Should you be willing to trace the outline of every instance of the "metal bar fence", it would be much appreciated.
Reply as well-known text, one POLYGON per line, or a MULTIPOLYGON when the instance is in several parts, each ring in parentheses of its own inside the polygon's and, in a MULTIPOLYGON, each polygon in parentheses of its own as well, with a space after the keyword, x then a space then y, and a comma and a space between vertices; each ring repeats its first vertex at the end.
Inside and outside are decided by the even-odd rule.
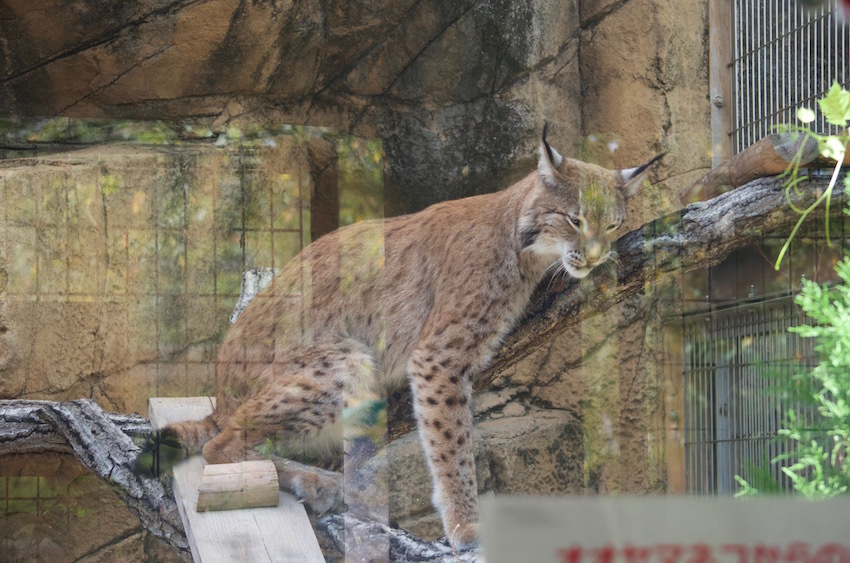
MULTIPOLYGON (((847 87, 850 43, 846 24, 836 16, 836 1, 830 0, 812 8, 797 0, 734 0, 732 8, 732 66, 734 109, 732 132, 733 152, 737 153, 772 132, 776 125, 793 123, 796 118, 796 109, 801 106, 814 107, 816 99, 824 94, 835 81, 847 87)), ((820 116, 812 126, 816 130, 828 132, 833 128, 820 116)))
POLYGON ((684 370, 686 431, 685 446, 687 492, 694 494, 732 494, 739 488, 732 477, 739 475, 751 483, 757 483, 767 475, 783 489, 790 489, 790 483, 779 465, 767 462, 788 451, 788 444, 778 436, 788 410, 793 409, 806 420, 813 420, 813 413, 775 392, 781 379, 813 361, 812 341, 787 331, 805 321, 790 295, 763 301, 685 315, 683 324, 684 370))

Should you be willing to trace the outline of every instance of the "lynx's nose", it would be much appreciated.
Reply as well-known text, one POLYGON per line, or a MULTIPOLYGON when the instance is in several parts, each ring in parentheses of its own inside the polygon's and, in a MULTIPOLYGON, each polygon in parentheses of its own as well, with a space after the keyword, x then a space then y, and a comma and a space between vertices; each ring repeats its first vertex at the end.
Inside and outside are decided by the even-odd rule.
POLYGON ((603 246, 601 242, 594 240, 592 240, 587 242, 585 246, 585 255, 586 259, 589 264, 595 264, 599 262, 602 257, 603 253, 603 246))

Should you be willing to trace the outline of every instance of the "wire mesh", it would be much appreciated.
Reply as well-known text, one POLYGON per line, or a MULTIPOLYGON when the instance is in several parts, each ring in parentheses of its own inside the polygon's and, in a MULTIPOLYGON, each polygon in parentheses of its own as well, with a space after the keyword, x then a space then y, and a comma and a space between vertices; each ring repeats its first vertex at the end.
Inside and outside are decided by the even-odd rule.
MULTIPOLYGON (((213 147, 184 147, 180 150, 136 149, 132 157, 111 157, 109 151, 82 158, 76 167, 53 166, 42 172, 30 166, 8 168, 0 181, 0 203, 4 208, 2 229, 4 267, 9 279, 1 300, 18 324, 26 328, 41 316, 32 338, 33 353, 21 369, 69 378, 58 383, 67 387, 81 368, 96 370, 105 383, 96 382, 94 395, 110 393, 115 408, 144 412, 148 396, 212 394, 214 387, 215 346, 240 292, 242 272, 255 266, 280 267, 309 242, 310 179, 297 145, 281 138, 277 147, 242 146, 224 150, 213 147), (55 353, 55 332, 77 330, 75 355, 55 353), (93 368, 68 360, 86 352, 100 362, 93 368)), ((54 157, 59 164, 68 156, 54 157)))
MULTIPOLYGON (((738 152, 774 131, 774 125, 795 122, 797 107, 804 106, 814 108, 816 98, 822 96, 835 81, 846 87, 850 81, 848 54, 850 50, 850 35, 847 25, 838 18, 836 0, 828 0, 814 7, 797 0, 734 0, 732 9, 733 49, 732 73, 734 108, 732 139, 734 152, 738 152)), ((821 117, 812 125, 815 130, 828 132, 832 129, 821 117)))

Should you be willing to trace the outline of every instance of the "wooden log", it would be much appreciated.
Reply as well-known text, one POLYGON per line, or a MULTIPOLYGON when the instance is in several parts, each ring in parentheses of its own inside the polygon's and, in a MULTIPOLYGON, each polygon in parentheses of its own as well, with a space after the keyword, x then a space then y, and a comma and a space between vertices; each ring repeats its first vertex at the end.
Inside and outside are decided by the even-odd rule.
POLYGON ((479 563, 484 561, 483 552, 480 548, 458 551, 448 538, 427 542, 420 539, 401 528, 395 528, 359 515, 349 512, 342 514, 332 514, 322 518, 315 523, 317 533, 325 542, 323 546, 327 552, 339 555, 333 559, 340 561, 360 561, 364 559, 351 556, 351 541, 367 546, 377 535, 389 538, 389 551, 365 560, 372 561, 435 563, 479 563))
MULTIPOLYGON (((41 414, 52 402, 33 400, 0 400, 0 455, 24 455, 30 453, 52 453, 73 454, 72 446, 64 436, 61 428, 57 428, 43 420, 41 414)), ((136 436, 150 434, 150 428, 146 420, 136 414, 104 413, 110 422, 127 435, 136 436)))
POLYGON ((262 507, 277 506, 279 488, 277 471, 274 463, 268 460, 206 465, 203 470, 198 496, 197 511, 225 510, 262 507))
MULTIPOLYGON (((776 133, 765 137, 710 171, 682 192, 680 200, 683 205, 704 201, 760 178, 775 176, 784 173, 797 154, 801 150, 800 168, 833 168, 836 161, 820 156, 817 142, 810 137, 794 133, 776 133)), ((850 166, 850 150, 845 155, 842 166, 850 166)))
MULTIPOLYGON (((215 511, 199 511, 197 507, 204 469, 207 465, 201 456, 195 455, 173 467, 175 500, 182 519, 193 558, 198 562, 253 561, 261 562, 288 561, 321 562, 324 558, 304 507, 290 494, 277 490, 279 501, 277 505, 237 510, 215 511)), ((213 411, 213 401, 208 397, 151 398, 149 404, 150 416, 160 425, 187 420, 201 420, 213 411)))
POLYGON ((784 172, 794 157, 798 150, 802 149, 801 165, 806 166, 817 162, 819 156, 817 143, 812 139, 799 134, 782 133, 784 134, 772 134, 760 140, 710 171, 683 192, 679 199, 684 205, 709 199, 761 177, 775 176, 784 172))

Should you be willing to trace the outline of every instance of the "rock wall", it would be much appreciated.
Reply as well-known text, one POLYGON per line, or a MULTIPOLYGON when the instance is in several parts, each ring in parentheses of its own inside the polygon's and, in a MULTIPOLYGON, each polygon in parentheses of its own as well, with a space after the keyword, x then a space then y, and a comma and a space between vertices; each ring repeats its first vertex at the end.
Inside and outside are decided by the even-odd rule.
POLYGON ((707 4, 698 2, 639 0, 620 1, 596 0, 581 2, 582 21, 580 69, 582 92, 583 130, 585 135, 599 135, 613 137, 620 146, 612 163, 621 166, 640 162, 649 154, 667 152, 654 187, 632 202, 628 225, 635 228, 679 207, 677 192, 697 179, 710 167, 711 138, 708 93, 708 69, 707 4))
MULTIPOLYGON (((417 210, 433 202, 498 189, 530 169, 543 121, 551 123, 552 142, 565 154, 593 156, 594 149, 585 150, 587 136, 615 140, 621 148, 611 159, 618 166, 633 166, 664 150, 670 153, 658 178, 683 178, 709 166, 706 5, 678 1, 610 0, 515 3, 505 0, 342 1, 265 2, 154 0, 121 7, 106 3, 57 0, 34 11, 27 0, 10 0, 0 7, 0 84, 0 114, 10 117, 55 116, 196 121, 218 132, 230 125, 262 122, 316 125, 385 141, 387 214, 417 210)), ((662 189, 651 196, 653 208, 675 206, 675 199, 662 189)))

